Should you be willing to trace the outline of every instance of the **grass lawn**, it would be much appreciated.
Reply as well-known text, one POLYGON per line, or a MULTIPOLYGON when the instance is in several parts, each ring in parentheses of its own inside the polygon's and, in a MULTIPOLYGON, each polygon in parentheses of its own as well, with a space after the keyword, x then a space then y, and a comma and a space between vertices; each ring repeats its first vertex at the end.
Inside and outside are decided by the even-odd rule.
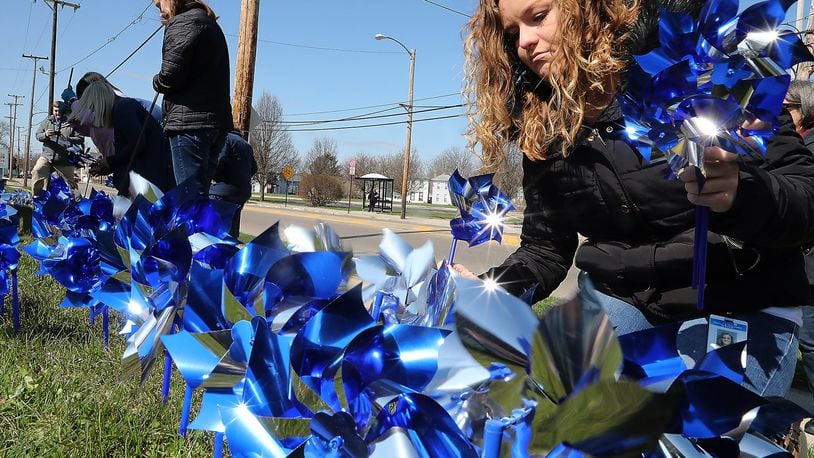
POLYGON ((124 349, 123 338, 116 336, 118 321, 111 316, 110 348, 106 351, 102 342, 101 317, 91 329, 86 310, 61 309, 57 306, 64 296, 64 289, 48 276, 36 278, 37 262, 24 255, 19 266, 22 331, 16 334, 12 330, 10 299, 6 305, 5 319, 0 319, 0 456, 197 456, 212 456, 212 437, 202 432, 190 432, 188 441, 178 437, 177 430, 183 396, 183 381, 175 372, 168 405, 162 408, 160 392, 162 361, 157 362, 152 376, 141 389, 137 380, 121 380, 120 358, 124 349))

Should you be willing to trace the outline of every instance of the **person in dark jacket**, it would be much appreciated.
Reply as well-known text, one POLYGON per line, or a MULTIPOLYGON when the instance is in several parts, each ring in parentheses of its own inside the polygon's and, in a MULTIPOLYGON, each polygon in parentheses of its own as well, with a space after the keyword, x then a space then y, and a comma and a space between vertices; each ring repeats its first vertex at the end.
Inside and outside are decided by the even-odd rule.
POLYGON ((164 131, 170 141, 176 182, 180 184, 193 176, 202 195, 207 193, 227 132, 233 128, 229 92, 230 77, 228 49, 224 35, 217 23, 215 13, 201 0, 155 0, 166 26, 162 50, 161 70, 153 79, 153 88, 163 95, 164 131))
MULTIPOLYGON (((784 106, 789 112, 793 120, 796 131, 802 136, 804 144, 814 155, 814 82, 798 80, 793 80, 790 85, 785 97, 784 106)), ((802 325, 799 336, 800 348, 803 366, 808 382, 810 393, 814 393, 814 305, 810 304, 802 306, 802 325)), ((805 250, 805 265, 812 298, 814 298, 814 248, 808 246, 805 250)), ((814 421, 808 421, 804 428, 807 434, 814 434, 814 421)))
POLYGON ((85 139, 76 133, 71 125, 60 111, 61 102, 55 101, 52 105, 52 114, 41 123, 36 133, 37 140, 43 143, 42 154, 38 159, 32 170, 32 194, 36 195, 43 189, 52 170, 57 171, 71 188, 76 188, 76 183, 74 175, 75 167, 69 163, 67 149, 73 145, 82 145, 85 139))
POLYGON ((100 158, 90 169, 90 173, 95 176, 112 174, 114 185, 120 195, 129 195, 130 181, 128 173, 132 170, 151 182, 163 192, 169 191, 175 184, 169 142, 164 136, 160 126, 153 117, 149 115, 140 102, 131 98, 118 96, 110 84, 103 81, 96 81, 87 86, 77 103, 72 119, 85 124, 89 123, 98 128, 113 129, 114 145, 114 154, 100 158))
MULTIPOLYGON (((700 324, 683 331, 678 343, 680 351, 696 361, 708 350, 705 316, 713 312, 747 321, 749 342, 745 386, 762 395, 783 395, 788 390, 794 370, 801 305, 807 304, 809 293, 800 246, 814 238, 814 160, 801 142, 786 111, 780 117, 781 128, 769 142, 765 161, 747 161, 714 146, 705 150, 706 185, 700 189, 691 170, 674 181, 665 180, 667 164, 663 157, 646 161, 628 141, 615 95, 623 88, 631 55, 643 54, 658 45, 658 14, 661 7, 697 15, 704 3, 700 0, 643 0, 639 8, 631 8, 626 0, 589 1, 575 0, 481 0, 471 20, 465 48, 468 65, 467 89, 474 100, 471 135, 491 165, 501 164, 506 145, 513 142, 524 152, 523 183, 526 203, 520 248, 499 266, 486 272, 512 294, 520 294, 537 283, 536 300, 546 297, 563 281, 574 260, 580 269, 581 300, 602 304, 619 335, 662 324, 701 318, 700 324), (696 310, 696 292, 691 287, 695 204, 711 210, 704 311, 696 310), (588 239, 578 248, 578 233, 588 239)), ((453 266, 461 275, 473 275, 462 265, 453 266)))
POLYGON ((237 238, 239 234, 241 210, 251 196, 251 180, 258 170, 252 146, 237 133, 231 131, 227 136, 224 146, 220 154, 212 183, 209 189, 209 196, 214 199, 224 200, 238 205, 231 224, 230 235, 237 238))

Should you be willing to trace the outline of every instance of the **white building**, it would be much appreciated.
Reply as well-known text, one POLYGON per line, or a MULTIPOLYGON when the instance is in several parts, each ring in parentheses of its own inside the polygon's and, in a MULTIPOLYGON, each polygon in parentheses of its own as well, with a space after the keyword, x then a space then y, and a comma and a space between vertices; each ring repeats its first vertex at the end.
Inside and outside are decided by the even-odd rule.
POLYGON ((448 187, 448 182, 451 176, 447 174, 443 174, 430 179, 430 185, 431 203, 435 205, 451 205, 448 187))
POLYGON ((428 203, 428 199, 430 198, 430 184, 428 180, 424 179, 420 179, 418 180, 412 180, 409 186, 410 191, 408 193, 408 202, 415 203, 428 203))

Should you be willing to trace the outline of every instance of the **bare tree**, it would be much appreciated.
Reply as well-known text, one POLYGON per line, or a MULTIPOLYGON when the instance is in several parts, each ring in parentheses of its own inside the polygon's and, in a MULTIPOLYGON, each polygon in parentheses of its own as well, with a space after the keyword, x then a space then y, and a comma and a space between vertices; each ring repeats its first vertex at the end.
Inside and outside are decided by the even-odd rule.
POLYGON ((336 141, 328 137, 321 137, 315 139, 305 158, 305 167, 308 174, 315 175, 319 175, 342 176, 342 169, 339 165, 337 155, 337 146, 336 141))
MULTIPOLYGON (((381 165, 381 158, 362 152, 355 154, 352 159, 356 161, 355 177, 359 177, 371 173, 382 173, 381 165)), ((361 197, 364 191, 360 186, 361 182, 358 182, 353 185, 354 196, 361 197)))
POLYGON ((440 155, 433 159, 428 168, 428 178, 432 178, 439 175, 446 174, 451 174, 456 168, 463 177, 468 178, 477 174, 482 164, 479 158, 471 152, 461 147, 454 146, 446 149, 440 155))
POLYGON ((0 145, 7 148, 9 147, 11 130, 8 122, 0 121, 0 145))
MULTIPOLYGON (((402 184, 404 152, 393 153, 393 154, 381 157, 381 165, 382 173, 388 177, 394 179, 394 183, 395 191, 400 193, 402 184)), ((410 156, 410 162, 408 174, 408 187, 407 192, 417 192, 421 190, 420 180, 426 178, 424 173, 425 167, 423 162, 413 147, 410 156)))
POLYGON ((264 200, 266 187, 277 179, 285 166, 290 166, 295 170, 299 169, 300 162, 299 155, 291 139, 290 134, 282 124, 283 111, 279 99, 264 91, 254 108, 263 121, 251 132, 250 140, 258 167, 258 172, 253 179, 260 185, 261 200, 264 200))
POLYGON ((523 154, 516 145, 513 143, 505 147, 503 160, 493 168, 484 170, 484 173, 495 173, 494 182, 500 189, 505 194, 512 200, 516 207, 520 208, 524 206, 522 183, 522 164, 523 154))

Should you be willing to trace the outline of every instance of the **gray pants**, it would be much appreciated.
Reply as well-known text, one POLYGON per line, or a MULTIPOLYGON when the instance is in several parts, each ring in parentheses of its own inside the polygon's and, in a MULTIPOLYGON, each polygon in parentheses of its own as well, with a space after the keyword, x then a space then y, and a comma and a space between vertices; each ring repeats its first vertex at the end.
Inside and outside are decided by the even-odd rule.
POLYGON ((52 170, 57 172, 63 177, 70 188, 74 190, 77 186, 74 177, 75 166, 66 165, 58 165, 52 164, 47 158, 39 157, 32 171, 32 194, 36 196, 45 186, 52 170))

